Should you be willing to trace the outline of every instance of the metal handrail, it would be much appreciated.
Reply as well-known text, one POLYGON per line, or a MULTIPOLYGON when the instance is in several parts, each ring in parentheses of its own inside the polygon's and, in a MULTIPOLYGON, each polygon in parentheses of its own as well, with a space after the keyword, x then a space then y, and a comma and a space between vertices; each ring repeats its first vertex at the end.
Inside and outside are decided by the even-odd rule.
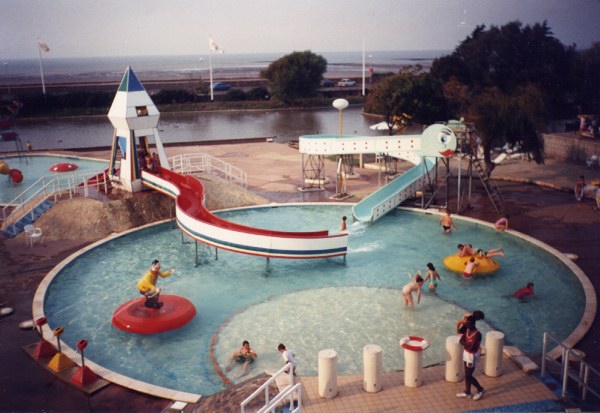
POLYGON ((4 230, 8 229, 11 225, 15 225, 18 220, 17 218, 13 218, 10 224, 10 217, 22 217, 32 213, 33 220, 33 209, 42 202, 51 197, 56 201, 59 194, 65 192, 69 193, 70 199, 76 193, 79 187, 83 187, 83 193, 85 197, 89 197, 89 188, 94 187, 107 189, 108 182, 90 184, 88 180, 105 172, 105 169, 98 171, 79 171, 56 176, 44 176, 40 178, 19 195, 9 204, 2 209, 2 219, 4 230), (24 199, 27 194, 38 186, 37 190, 24 199))
POLYGON ((569 348, 546 332, 544 332, 543 339, 542 364, 541 369, 541 376, 545 377, 548 362, 552 363, 556 366, 560 366, 561 378, 562 385, 561 392, 561 398, 565 399, 567 396, 567 391, 568 379, 570 378, 576 382, 581 390, 581 397, 584 402, 589 391, 600 399, 600 392, 590 386, 590 382, 600 383, 600 371, 594 368, 584 360, 584 356, 575 349, 569 348), (550 340, 562 348, 563 352, 560 363, 547 354, 548 343, 550 340), (579 371, 575 372, 569 368, 569 363, 570 359, 579 362, 579 371), (597 378, 590 380, 590 373, 597 378))
POLYGON ((291 413, 296 413, 301 412, 302 405, 301 400, 302 395, 301 388, 301 383, 298 383, 293 386, 288 387, 288 388, 280 393, 273 399, 269 405, 263 406, 263 408, 259 409, 257 413, 275 413, 277 408, 278 404, 280 404, 285 397, 290 397, 289 410, 287 410, 291 413), (294 408, 294 400, 293 393, 297 391, 298 397, 298 405, 294 408))
POLYGON ((180 154, 168 159, 169 163, 174 171, 181 173, 205 173, 211 175, 223 175, 228 180, 234 182, 247 189, 247 173, 241 169, 211 155, 204 153, 197 153, 195 154, 180 154))
POLYGON ((286 392, 293 387, 295 388, 294 381, 293 368, 290 368, 289 363, 287 363, 269 379, 264 383, 256 390, 252 394, 242 401, 240 405, 241 413, 245 413, 245 406, 262 392, 264 391, 265 397, 265 403, 263 407, 258 411, 263 411, 266 407, 275 406, 275 400, 281 400, 281 398, 278 399, 279 395, 286 392), (290 379, 290 386, 283 392, 282 392, 273 399, 273 401, 269 402, 269 385, 276 380, 278 376, 285 373, 289 375, 290 379))

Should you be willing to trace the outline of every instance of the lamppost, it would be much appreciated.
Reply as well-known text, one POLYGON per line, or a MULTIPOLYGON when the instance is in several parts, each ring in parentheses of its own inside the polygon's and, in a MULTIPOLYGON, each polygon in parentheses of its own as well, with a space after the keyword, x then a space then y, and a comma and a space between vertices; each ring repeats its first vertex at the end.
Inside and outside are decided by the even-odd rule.
POLYGON ((10 95, 11 92, 10 87, 9 81, 8 68, 8 63, 6 62, 4 62, 5 71, 6 81, 6 85, 8 94, 10 95))
MULTIPOLYGON (((338 156, 337 168, 336 191, 335 197, 343 197, 346 193, 346 187, 344 177, 345 169, 344 158, 343 154, 338 156)), ((343 110, 348 107, 349 103, 346 99, 335 99, 332 104, 339 112, 339 138, 342 139, 342 134, 343 110)))

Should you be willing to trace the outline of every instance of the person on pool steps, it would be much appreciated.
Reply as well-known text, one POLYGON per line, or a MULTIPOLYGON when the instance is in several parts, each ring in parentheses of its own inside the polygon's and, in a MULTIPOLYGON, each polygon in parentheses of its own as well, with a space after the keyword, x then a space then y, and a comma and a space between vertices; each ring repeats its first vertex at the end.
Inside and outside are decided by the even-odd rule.
POLYGON ((152 260, 152 265, 149 271, 138 281, 137 286, 140 293, 146 297, 145 306, 149 308, 153 308, 158 309, 162 307, 163 303, 158 301, 161 289, 156 286, 159 276, 165 278, 171 276, 174 272, 173 268, 166 272, 161 272, 161 266, 158 260, 152 260))

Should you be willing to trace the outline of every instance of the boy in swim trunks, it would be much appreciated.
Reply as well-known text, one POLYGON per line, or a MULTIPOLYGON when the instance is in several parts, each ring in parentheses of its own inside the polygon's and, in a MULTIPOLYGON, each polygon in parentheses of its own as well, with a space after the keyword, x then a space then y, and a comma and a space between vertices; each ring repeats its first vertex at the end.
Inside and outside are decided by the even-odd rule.
POLYGON ((498 249, 494 249, 485 251, 486 250, 478 249, 477 248, 476 255, 482 258, 485 257, 489 258, 497 256, 505 257, 504 250, 501 248, 498 249))
POLYGON ((443 214, 438 223, 441 225, 443 229, 445 234, 450 234, 452 229, 458 230, 458 229, 453 222, 450 211, 448 210, 447 209, 444 216, 443 214))
POLYGON ((475 257, 471 257, 467 263, 463 273, 464 278, 469 278, 475 273, 477 268, 479 265, 479 263, 475 261, 475 257))
POLYGON ((242 372, 237 376, 238 378, 248 374, 249 370, 249 365, 254 362, 254 360, 257 356, 256 352, 250 348, 250 343, 246 340, 244 340, 241 348, 233 352, 228 365, 226 368, 226 371, 230 371, 233 367, 233 363, 237 361, 237 362, 242 363, 242 372))
POLYGON ((477 255, 476 254, 476 250, 474 248, 473 249, 471 244, 458 244, 457 247, 459 250, 459 257, 463 257, 468 256, 468 257, 477 255))
POLYGON ((424 282, 424 280, 418 272, 414 277, 410 274, 408 274, 411 279, 411 281, 402 288, 402 293, 404 300, 404 304, 410 308, 414 306, 413 296, 412 294, 415 290, 417 293, 417 304, 421 303, 420 302, 421 294, 421 288, 424 282))

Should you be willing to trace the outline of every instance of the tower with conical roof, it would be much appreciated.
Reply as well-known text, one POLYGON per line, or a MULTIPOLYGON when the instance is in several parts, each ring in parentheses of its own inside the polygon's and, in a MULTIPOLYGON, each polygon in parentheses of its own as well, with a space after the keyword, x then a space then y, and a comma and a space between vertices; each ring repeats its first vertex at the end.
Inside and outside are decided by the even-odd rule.
POLYGON ((151 154, 150 144, 154 142, 155 148, 151 150, 157 153, 161 166, 168 167, 168 163, 157 128, 160 114, 149 95, 131 68, 128 67, 123 77, 108 114, 109 119, 114 129, 109 171, 110 178, 116 186, 131 192, 137 192, 143 189, 141 177, 142 169, 145 165, 145 157, 151 154))

